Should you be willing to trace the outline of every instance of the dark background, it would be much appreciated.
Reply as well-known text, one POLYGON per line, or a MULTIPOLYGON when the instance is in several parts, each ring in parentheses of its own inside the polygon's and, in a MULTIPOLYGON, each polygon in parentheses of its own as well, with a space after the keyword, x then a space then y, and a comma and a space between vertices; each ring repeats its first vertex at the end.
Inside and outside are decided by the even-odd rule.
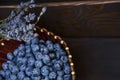
MULTIPOLYGON (((99 4, 95 4, 100 2, 94 2, 96 3, 91 5, 88 3, 84 4, 75 6, 75 4, 71 5, 63 6, 49 6, 46 12, 42 17, 38 25, 39 25, 46 28, 50 31, 51 31, 60 36, 67 42, 71 52, 73 56, 73 60, 75 64, 76 76, 76 80, 120 80, 120 2, 103 4, 103 3, 99 4)), ((4 8, 0 10, 0 19, 2 19, 8 16, 11 10, 12 9, 4 8)), ((0 3, 1 5, 10 4, 14 4, 18 3, 17 0, 12 0, 8 2, 8 0, 1 0, 0 3)), ((37 11, 35 12, 39 12, 41 8, 39 7, 37 11)), ((45 2, 48 0, 44 1, 41 0, 40 2, 45 2)), ((59 5, 59 4, 60 3, 56 4, 59 5)))

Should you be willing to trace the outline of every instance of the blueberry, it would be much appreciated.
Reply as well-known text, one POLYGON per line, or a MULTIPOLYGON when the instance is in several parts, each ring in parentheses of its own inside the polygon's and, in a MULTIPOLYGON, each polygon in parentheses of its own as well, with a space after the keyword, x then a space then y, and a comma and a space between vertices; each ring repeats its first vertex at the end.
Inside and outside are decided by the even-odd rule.
POLYGON ((58 75, 57 80, 63 80, 63 77, 59 76, 58 75))
POLYGON ((27 76, 31 76, 32 74, 32 72, 33 68, 31 67, 27 67, 25 71, 25 72, 27 76))
POLYGON ((0 74, 3 78, 5 76, 5 72, 6 71, 2 70, 1 69, 0 74))
POLYGON ((61 71, 57 71, 57 75, 59 76, 63 76, 64 75, 64 71, 62 69, 61 71))
POLYGON ((20 44, 18 48, 20 50, 25 50, 25 45, 24 44, 20 44))
POLYGON ((20 57, 25 55, 25 51, 21 50, 18 52, 18 56, 20 56, 20 57))
POLYGON ((50 61, 50 57, 47 55, 43 55, 43 59, 42 59, 44 63, 44 64, 48 64, 50 61))
POLYGON ((39 39, 37 38, 35 38, 31 40, 32 42, 32 44, 38 44, 39 43, 39 39))
POLYGON ((26 64, 27 60, 27 58, 25 57, 23 58, 22 59, 22 63, 25 64, 26 64))
POLYGON ((55 53, 49 53, 49 57, 52 59, 54 59, 56 57, 55 53))
POLYGON ((13 53, 15 57, 16 55, 17 57, 17 55, 19 51, 17 48, 16 51, 15 49, 13 53))
POLYGON ((55 45, 54 43, 54 49, 58 51, 62 48, 61 47, 57 42, 55 45))
POLYGON ((32 78, 31 76, 32 80, 41 80, 41 77, 39 76, 36 77, 32 76, 32 78))
POLYGON ((38 60, 40 61, 35 61, 35 67, 37 68, 41 68, 43 65, 42 61, 38 60))
POLYGON ((19 71, 18 67, 14 65, 12 69, 11 68, 11 72, 15 74, 19 71))
POLYGON ((8 68, 8 64, 9 63, 5 62, 2 64, 2 68, 5 70, 9 69, 8 68))
POLYGON ((45 46, 42 52, 44 54, 48 54, 49 50, 48 52, 47 46, 46 48, 45 46))
POLYGON ((31 44, 31 40, 27 40, 25 45, 30 45, 31 44))
POLYGON ((56 63, 58 64, 54 64, 55 69, 57 70, 61 70, 61 68, 60 64, 56 63))
POLYGON ((57 75, 55 72, 50 72, 49 75, 49 79, 56 79, 57 75))
POLYGON ((60 56, 66 56, 66 52, 62 50, 60 50, 59 53, 60 56))
POLYGON ((41 73, 43 76, 47 76, 49 73, 49 67, 47 66, 43 66, 41 69, 41 73))
POLYGON ((60 59, 61 55, 60 57, 60 52, 58 51, 56 51, 56 58, 59 59, 60 59))
POLYGON ((72 80, 71 75, 64 75, 64 80, 71 80, 71 78, 72 80))
POLYGON ((3 79, 1 75, 0 78, 0 80, 2 80, 3 79))
POLYGON ((27 58, 28 58, 35 56, 31 53, 26 53, 25 56, 27 58))
POLYGON ((26 46, 26 53, 30 53, 32 51, 30 46, 26 46))
POLYGON ((48 80, 50 79, 46 76, 43 80, 48 80))
POLYGON ((24 77, 24 79, 22 80, 32 80, 28 77, 24 77))
POLYGON ((39 46, 35 44, 32 44, 31 47, 33 52, 39 51, 39 46))
POLYGON ((18 72, 17 76, 19 80, 23 80, 24 76, 25 78, 25 73, 23 71, 19 71, 21 72, 18 72))
POLYGON ((39 76, 40 74, 40 69, 38 68, 34 68, 32 72, 32 76, 39 76))
POLYGON ((59 60, 57 61, 55 62, 59 64, 62 66, 63 66, 63 62, 61 60, 59 60))
POLYGON ((44 44, 46 42, 43 40, 39 40, 39 44, 44 44))
POLYGON ((12 53, 7 53, 7 59, 12 60, 13 58, 14 57, 12 53))
POLYGON ((48 50, 52 51, 54 49, 53 44, 51 41, 46 41, 46 43, 48 50))
POLYGON ((17 76, 13 74, 11 74, 10 77, 11 80, 16 80, 17 78, 17 76))
POLYGON ((48 50, 46 46, 45 48, 45 45, 40 45, 40 52, 44 54, 48 54, 48 50))
POLYGON ((29 59, 28 57, 28 66, 33 66, 35 64, 35 60, 34 57, 30 57, 29 59))
POLYGON ((24 64, 20 66, 20 70, 23 71, 25 71, 26 67, 26 64, 24 64))
POLYGON ((10 70, 12 72, 14 68, 15 64, 11 62, 8 64, 9 71, 10 70))
POLYGON ((66 74, 70 74, 71 70, 70 66, 65 66, 64 71, 66 74))
POLYGON ((43 56, 41 52, 35 52, 34 54, 36 59, 39 60, 40 60, 44 57, 43 56))
POLYGON ((66 56, 62 56, 61 59, 62 62, 67 63, 68 61, 68 57, 66 56))
POLYGON ((5 73, 6 77, 9 77, 11 73, 9 70, 6 70, 5 73))
POLYGON ((18 66, 22 65, 23 63, 22 59, 23 61, 23 58, 21 57, 17 57, 17 58, 16 62, 18 66))

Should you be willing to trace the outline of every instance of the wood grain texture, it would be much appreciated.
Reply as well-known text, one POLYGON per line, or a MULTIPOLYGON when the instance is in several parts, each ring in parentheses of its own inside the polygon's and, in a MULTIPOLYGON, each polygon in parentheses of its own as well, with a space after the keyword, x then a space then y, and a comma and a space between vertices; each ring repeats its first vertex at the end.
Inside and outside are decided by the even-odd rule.
POLYGON ((120 39, 118 38, 111 38, 105 39, 107 38, 64 38, 65 40, 68 44, 70 48, 71 52, 73 56, 73 60, 75 64, 76 74, 76 80, 120 80, 120 74, 119 76, 120 72, 120 39))
MULTIPOLYGON (((38 9, 36 10, 37 14, 41 9, 41 6, 45 5, 49 6, 48 7, 46 14, 42 16, 40 21, 38 25, 40 25, 55 33, 61 35, 59 36, 68 37, 104 37, 120 37, 120 1, 86 1, 82 2, 80 1, 78 2, 70 2, 62 3, 64 2, 58 3, 46 3, 38 5, 38 9)), ((0 12, 3 12, 1 13, 0 14, 0 19, 2 19, 8 16, 9 15, 11 10, 17 6, 7 6, 4 8, 2 8, 6 6, 2 6, 1 7, 0 12)))
POLYGON ((43 16, 40 21, 40 25, 47 26, 45 27, 49 29, 56 33, 62 35, 60 36, 69 37, 120 37, 120 7, 120 3, 113 3, 115 4, 111 4, 89 5, 72 6, 68 6, 52 7, 48 7, 48 12, 47 10, 46 15, 43 16))

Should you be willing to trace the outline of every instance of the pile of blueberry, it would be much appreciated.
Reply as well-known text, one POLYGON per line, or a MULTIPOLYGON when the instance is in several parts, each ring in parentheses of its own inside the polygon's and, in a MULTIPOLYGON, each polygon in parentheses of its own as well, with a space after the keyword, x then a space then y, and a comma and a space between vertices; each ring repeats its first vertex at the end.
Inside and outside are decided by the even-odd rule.
POLYGON ((54 43, 48 40, 47 41, 41 40, 37 39, 39 38, 35 38, 32 40, 28 40, 30 41, 25 42, 25 44, 18 45, 20 46, 12 52, 7 54, 8 61, 4 62, 2 65, 3 70, 0 70, 0 80, 72 80, 71 72, 71 68, 69 63, 68 56, 66 53, 66 51, 62 49, 62 48, 59 43, 54 43))

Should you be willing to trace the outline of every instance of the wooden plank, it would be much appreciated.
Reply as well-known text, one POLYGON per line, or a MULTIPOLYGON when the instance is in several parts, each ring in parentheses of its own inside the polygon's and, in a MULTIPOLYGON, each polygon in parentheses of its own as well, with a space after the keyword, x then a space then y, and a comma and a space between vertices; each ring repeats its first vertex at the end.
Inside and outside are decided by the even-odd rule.
MULTIPOLYGON (((37 14, 41 9, 41 6, 47 5, 48 7, 48 9, 45 15, 42 16, 40 21, 38 25, 40 25, 55 33, 61 35, 59 36, 68 37, 78 37, 76 38, 83 37, 120 37, 120 22, 119 24, 120 18, 120 1, 116 0, 118 1, 87 1, 83 2, 79 1, 80 2, 70 2, 62 3, 64 2, 58 3, 49 3, 39 4, 38 7, 40 7, 36 10, 37 14)), ((2 19, 8 16, 9 15, 11 10, 17 6, 14 5, 12 6, 7 6, 4 8, 2 8, 6 6, 2 6, 1 7, 0 12, 3 12, 1 13, 0 14, 0 19, 2 19)))
POLYGON ((73 60, 75 64, 75 68, 77 73, 76 74, 76 78, 77 76, 76 80, 120 80, 120 75, 119 77, 120 71, 120 38, 89 38, 64 38, 65 40, 68 44, 70 48, 70 50, 73 56, 73 60))

